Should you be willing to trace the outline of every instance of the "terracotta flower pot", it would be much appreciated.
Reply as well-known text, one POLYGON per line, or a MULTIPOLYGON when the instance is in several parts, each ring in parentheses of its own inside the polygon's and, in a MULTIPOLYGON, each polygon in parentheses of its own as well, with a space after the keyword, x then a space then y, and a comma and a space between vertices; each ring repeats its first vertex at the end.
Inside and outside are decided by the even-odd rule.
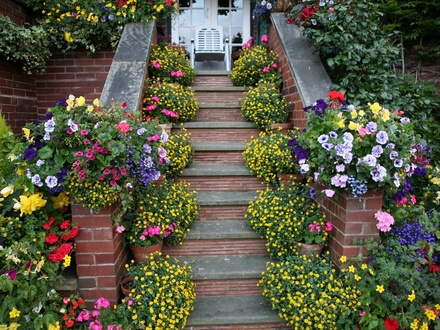
POLYGON ((293 124, 291 123, 272 123, 271 126, 272 131, 276 131, 275 132, 279 130, 282 132, 280 133, 286 134, 293 126, 293 124))
POLYGON ((131 277, 126 277, 121 280, 120 285, 122 293, 126 296, 131 292, 130 284, 134 281, 133 280, 131 277))
POLYGON ((132 245, 128 245, 132 253, 134 258, 137 263, 140 263, 148 261, 151 254, 152 253, 156 252, 161 251, 161 250, 163 246, 163 241, 161 241, 161 243, 153 245, 146 247, 140 247, 132 245))
POLYGON ((303 255, 312 256, 316 255, 320 255, 323 249, 324 245, 320 244, 313 244, 297 243, 297 249, 299 253, 299 254, 303 255))

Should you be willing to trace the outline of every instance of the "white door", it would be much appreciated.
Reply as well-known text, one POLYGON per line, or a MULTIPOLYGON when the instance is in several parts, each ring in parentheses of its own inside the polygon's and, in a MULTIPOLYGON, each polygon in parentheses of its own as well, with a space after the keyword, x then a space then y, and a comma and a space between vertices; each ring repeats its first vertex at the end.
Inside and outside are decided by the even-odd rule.
MULTIPOLYGON (((188 52, 191 50, 191 41, 195 36, 195 30, 197 26, 222 26, 223 30, 224 38, 229 40, 229 49, 233 51, 241 48, 242 44, 248 40, 250 35, 250 0, 179 0, 179 15, 174 15, 172 27, 172 42, 185 46, 188 52)), ((224 68, 224 64, 219 63, 219 68, 224 68)))

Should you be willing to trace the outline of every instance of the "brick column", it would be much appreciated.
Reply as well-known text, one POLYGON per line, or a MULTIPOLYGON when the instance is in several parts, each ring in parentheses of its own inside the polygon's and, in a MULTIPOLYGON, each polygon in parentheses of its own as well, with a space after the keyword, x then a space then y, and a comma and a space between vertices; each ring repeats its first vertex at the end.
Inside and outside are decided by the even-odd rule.
POLYGON ((91 307, 98 298, 103 297, 109 300, 112 304, 116 304, 120 296, 119 284, 124 268, 125 263, 128 261, 128 252, 122 243, 122 235, 115 232, 115 228, 110 216, 119 211, 120 203, 116 203, 97 213, 96 213, 77 204, 72 204, 72 221, 79 224, 80 231, 75 240, 76 248, 76 267, 78 278, 78 285, 80 296, 85 299, 88 307, 91 307))
POLYGON ((368 238, 379 239, 379 232, 376 226, 377 221, 373 215, 382 208, 383 196, 381 191, 369 192, 360 197, 354 197, 348 193, 337 193, 331 199, 324 196, 317 197, 317 201, 321 206, 322 210, 326 213, 327 219, 332 223, 333 229, 329 237, 329 245, 330 257, 337 266, 341 265, 339 258, 344 255, 348 257, 353 257, 364 256, 366 251, 363 242, 368 238))

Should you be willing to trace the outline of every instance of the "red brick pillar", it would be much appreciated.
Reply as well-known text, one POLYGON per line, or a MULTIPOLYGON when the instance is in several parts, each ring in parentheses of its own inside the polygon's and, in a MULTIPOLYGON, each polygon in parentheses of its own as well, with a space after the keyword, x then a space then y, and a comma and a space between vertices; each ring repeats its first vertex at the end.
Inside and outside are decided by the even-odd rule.
POLYGON ((381 191, 376 192, 369 192, 360 197, 354 197, 348 193, 336 193, 331 199, 324 196, 317 197, 317 201, 321 206, 322 210, 326 213, 327 219, 332 223, 333 227, 329 240, 329 249, 331 258, 338 267, 342 264, 339 260, 341 256, 353 257, 364 256, 366 251, 363 245, 364 241, 368 238, 379 239, 379 232, 376 226, 377 221, 374 216, 377 211, 381 210, 383 201, 383 195, 381 191))
POLYGON ((116 304, 120 296, 119 282, 121 278, 128 255, 127 250, 122 243, 122 235, 115 232, 114 222, 111 219, 111 215, 119 211, 120 203, 116 203, 97 213, 96 213, 77 204, 72 204, 72 216, 73 222, 78 223, 80 229, 79 234, 75 239, 76 249, 76 267, 78 279, 78 287, 81 298, 84 298, 90 308, 98 298, 103 297, 109 300, 112 304, 116 304))

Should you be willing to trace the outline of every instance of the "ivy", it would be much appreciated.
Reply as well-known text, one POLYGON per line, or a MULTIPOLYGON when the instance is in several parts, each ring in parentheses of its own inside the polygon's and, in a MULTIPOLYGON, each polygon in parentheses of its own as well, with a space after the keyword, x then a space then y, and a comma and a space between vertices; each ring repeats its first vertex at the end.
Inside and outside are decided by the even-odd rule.
POLYGON ((41 74, 45 72, 46 61, 51 55, 48 44, 48 40, 46 36, 46 32, 39 26, 20 26, 16 24, 8 17, 0 14, 0 52, 6 59, 17 63, 22 66, 22 69, 25 74, 41 74))

